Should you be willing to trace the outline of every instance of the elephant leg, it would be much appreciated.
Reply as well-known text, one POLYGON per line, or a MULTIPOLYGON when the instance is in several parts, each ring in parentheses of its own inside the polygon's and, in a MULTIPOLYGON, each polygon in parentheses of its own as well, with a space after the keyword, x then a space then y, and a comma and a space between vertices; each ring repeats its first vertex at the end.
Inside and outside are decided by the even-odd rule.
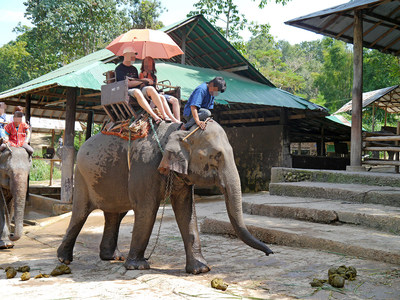
POLYGON ((210 268, 202 255, 197 223, 197 220, 193 198, 193 186, 185 186, 180 192, 172 197, 172 205, 181 235, 184 243, 186 255, 186 272, 194 274, 205 273, 211 270, 210 268))
POLYGON ((9 222, 9 220, 7 220, 6 213, 7 206, 6 205, 5 200, 0 198, 0 249, 6 249, 11 248, 15 245, 14 244, 9 238, 10 234, 8 226, 9 222))
POLYGON ((57 251, 57 256, 60 262, 67 264, 73 261, 73 249, 77 238, 81 230, 89 215, 94 209, 92 205, 89 200, 86 188, 82 188, 83 183, 84 185, 84 180, 78 171, 76 173, 76 182, 77 182, 74 193, 72 214, 70 222, 65 235, 62 242, 57 251))
POLYGON ((160 202, 150 200, 149 203, 143 203, 144 205, 139 205, 135 210, 135 218, 129 254, 125 262, 125 268, 129 270, 139 269, 140 270, 149 269, 150 267, 147 261, 144 257, 144 254, 150 238, 155 221, 159 205, 160 202))
POLYGON ((105 224, 104 228, 103 237, 100 246, 100 258, 103 260, 125 260, 122 254, 117 247, 120 224, 123 218, 127 212, 121 213, 110 213, 104 212, 105 220, 105 224))

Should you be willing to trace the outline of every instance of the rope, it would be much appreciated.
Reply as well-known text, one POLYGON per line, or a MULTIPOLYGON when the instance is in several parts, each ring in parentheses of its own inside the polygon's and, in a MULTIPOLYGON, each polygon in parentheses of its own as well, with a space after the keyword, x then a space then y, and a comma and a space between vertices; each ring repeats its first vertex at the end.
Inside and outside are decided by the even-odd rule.
MULTIPOLYGON (((169 172, 167 179, 165 190, 165 193, 163 203, 162 213, 161 217, 157 234, 155 243, 149 255, 149 256, 144 259, 149 260, 152 255, 153 254, 158 243, 163 219, 164 216, 167 199, 170 199, 170 197, 172 190, 173 181, 172 172, 169 172)), ((152 119, 150 116, 149 121, 152 129, 154 133, 154 137, 162 154, 164 153, 164 151, 162 147, 158 136, 153 124, 152 119)))
POLYGON ((161 228, 162 223, 165 211, 165 207, 166 205, 167 199, 170 199, 171 191, 172 193, 173 178, 171 174, 172 173, 171 171, 168 175, 166 184, 164 200, 163 199, 163 204, 162 213, 161 217, 157 234, 155 243, 148 257, 144 259, 149 260, 152 255, 154 252, 159 240, 161 228))
MULTIPOLYGON (((128 126, 129 133, 128 146, 127 156, 128 168, 129 172, 130 170, 131 165, 130 162, 130 158, 131 142, 131 131, 128 126)), ((135 118, 133 115, 131 119, 130 118, 129 126, 134 122, 135 118)))
POLYGON ((152 130, 153 130, 155 139, 162 154, 164 154, 164 151, 161 144, 158 136, 153 124, 152 119, 150 116, 149 120, 152 130))

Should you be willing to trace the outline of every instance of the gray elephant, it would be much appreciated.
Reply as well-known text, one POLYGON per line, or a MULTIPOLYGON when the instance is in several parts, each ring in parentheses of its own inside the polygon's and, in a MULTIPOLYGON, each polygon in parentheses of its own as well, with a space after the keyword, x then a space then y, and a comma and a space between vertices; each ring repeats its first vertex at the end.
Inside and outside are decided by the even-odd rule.
POLYGON ((144 256, 160 204, 165 194, 167 173, 174 172, 174 177, 171 195, 171 202, 182 237, 186 253, 186 272, 196 274, 206 272, 210 270, 201 252, 197 222, 193 198, 193 185, 217 185, 225 195, 227 209, 230 220, 237 235, 248 245, 264 252, 268 255, 273 253, 266 245, 253 237, 246 228, 242 216, 242 204, 240 180, 235 163, 232 148, 222 127, 217 122, 209 122, 205 131, 199 130, 187 139, 182 139, 190 132, 177 130, 179 125, 162 122, 156 129, 156 136, 151 130, 146 138, 135 140, 132 144, 130 161, 131 165, 129 170, 127 154, 128 142, 115 136, 98 134, 87 140, 78 153, 75 174, 75 184, 72 215, 66 234, 57 252, 58 257, 61 262, 68 264, 73 260, 73 248, 77 237, 90 212, 95 209, 104 210, 105 224, 103 236, 100 247, 100 258, 106 260, 121 259, 122 256, 117 247, 118 234, 120 223, 128 210, 133 209, 135 217, 130 250, 125 263, 126 269, 148 269, 149 265, 144 256), (163 155, 160 148, 165 150, 163 155))
POLYGON ((23 222, 25 205, 28 186, 28 178, 31 164, 31 160, 26 150, 21 147, 10 147, 11 151, 7 149, 0 153, 0 184, 1 188, 0 195, 0 249, 12 248, 14 245, 13 241, 15 241, 21 238, 23 231, 23 222), (9 233, 9 225, 13 216, 15 225, 14 233, 9 233))

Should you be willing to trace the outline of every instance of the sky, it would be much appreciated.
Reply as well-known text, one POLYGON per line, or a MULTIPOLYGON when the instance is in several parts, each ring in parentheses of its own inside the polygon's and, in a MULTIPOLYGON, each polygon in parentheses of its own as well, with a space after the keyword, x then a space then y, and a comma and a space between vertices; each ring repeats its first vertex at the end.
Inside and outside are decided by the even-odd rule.
MULTIPOLYGON (((293 0, 284 6, 273 3, 269 3, 263 10, 257 7, 257 0, 254 2, 250 0, 234 0, 238 6, 239 12, 244 13, 249 21, 256 21, 260 23, 269 23, 271 26, 270 33, 279 40, 285 40, 293 44, 303 41, 319 40, 322 36, 308 31, 283 24, 285 21, 317 11, 348 2, 348 0, 293 0)), ((2 16, 0 20, 0 47, 3 45, 16 38, 16 34, 12 32, 13 28, 20 22, 24 25, 31 26, 30 22, 24 17, 25 7, 23 2, 27 0, 0 0, 0 16, 2 16)), ((169 25, 186 18, 187 13, 193 9, 193 4, 199 0, 161 0, 162 6, 168 9, 159 18, 165 25, 169 25)), ((246 41, 250 36, 250 32, 243 32, 242 35, 246 41)))

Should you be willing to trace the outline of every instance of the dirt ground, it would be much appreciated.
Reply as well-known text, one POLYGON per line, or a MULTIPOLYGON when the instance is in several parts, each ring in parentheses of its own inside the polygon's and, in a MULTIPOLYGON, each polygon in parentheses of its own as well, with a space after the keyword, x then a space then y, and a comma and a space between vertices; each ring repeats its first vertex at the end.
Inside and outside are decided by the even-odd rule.
MULTIPOLYGON (((173 214, 171 207, 167 204, 159 241, 150 260, 151 270, 125 270, 122 262, 100 260, 98 250, 102 234, 104 219, 101 211, 95 211, 90 216, 77 240, 74 252, 74 260, 70 265, 72 274, 40 279, 20 280, 21 272, 15 278, 7 280, 4 271, 0 269, 0 291, 10 299, 89 299, 125 299, 129 298, 142 299, 243 299, 400 299, 400 266, 321 251, 270 245, 275 254, 268 257, 261 252, 250 248, 238 239, 227 236, 201 234, 202 252, 212 269, 207 274, 193 275, 185 273, 185 254, 182 241, 173 214), (343 265, 357 267, 358 275, 355 281, 348 281, 343 289, 335 289, 326 284, 321 288, 312 288, 309 283, 314 278, 326 279, 328 268, 343 265), (210 281, 215 278, 222 278, 229 286, 225 292, 210 288, 210 281)), ((37 220, 41 225, 26 227, 24 237, 16 243, 14 249, 0 251, 0 267, 30 265, 32 278, 40 272, 49 274, 57 264, 56 250, 60 243, 70 220, 70 213, 61 216, 41 219, 41 215, 33 212, 29 215, 37 220)), ((124 219, 120 229, 119 248, 125 255, 129 251, 131 231, 134 215, 131 211, 124 219)), ((210 213, 225 213, 223 202, 199 202, 197 208, 199 223, 210 213)), ((147 256, 155 243, 161 212, 159 216, 145 256, 147 256)))

